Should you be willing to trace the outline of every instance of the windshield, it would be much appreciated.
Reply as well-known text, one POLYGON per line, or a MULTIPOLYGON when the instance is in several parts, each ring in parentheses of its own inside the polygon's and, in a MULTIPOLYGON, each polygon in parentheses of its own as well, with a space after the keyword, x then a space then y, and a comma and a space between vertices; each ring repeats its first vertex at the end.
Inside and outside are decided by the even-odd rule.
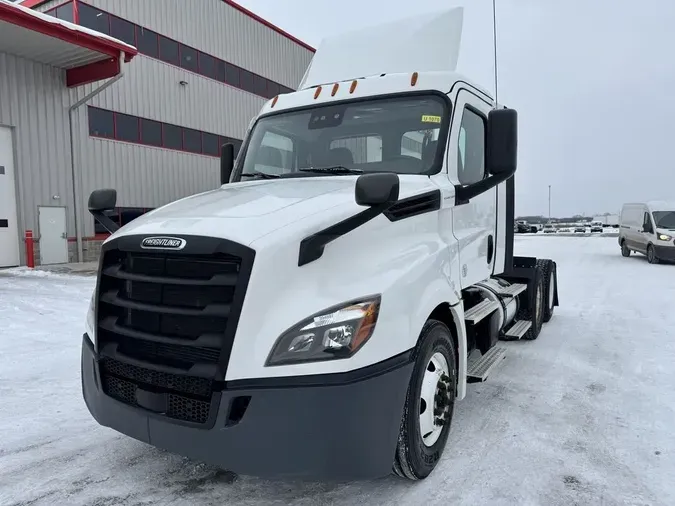
POLYGON ((671 229, 675 229, 675 211, 656 211, 652 213, 653 215, 654 221, 657 228, 671 229))
POLYGON ((422 96, 405 96, 393 98, 352 101, 281 113, 260 118, 252 132, 240 162, 241 178, 314 176, 325 174, 344 174, 368 172, 393 172, 401 174, 429 174, 438 172, 442 163, 443 143, 439 144, 437 139, 446 137, 449 119, 449 108, 442 97, 430 94, 422 96))

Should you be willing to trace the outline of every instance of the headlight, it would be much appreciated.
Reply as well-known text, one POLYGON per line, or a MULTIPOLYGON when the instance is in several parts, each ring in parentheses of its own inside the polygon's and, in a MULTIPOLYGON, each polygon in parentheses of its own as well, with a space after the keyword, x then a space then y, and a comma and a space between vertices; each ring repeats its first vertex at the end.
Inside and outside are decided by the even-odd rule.
POLYGON ((664 234, 658 234, 658 239, 664 241, 670 241, 672 238, 672 236, 664 234))
POLYGON ((328 309, 308 318, 291 328, 278 338, 267 360, 265 366, 269 366, 318 361, 347 358, 356 353, 371 336, 374 330, 378 316, 381 299, 379 295, 361 299, 328 309))
POLYGON ((96 289, 92 294, 86 318, 85 331, 94 345, 96 344, 96 333, 95 310, 95 301, 96 289))

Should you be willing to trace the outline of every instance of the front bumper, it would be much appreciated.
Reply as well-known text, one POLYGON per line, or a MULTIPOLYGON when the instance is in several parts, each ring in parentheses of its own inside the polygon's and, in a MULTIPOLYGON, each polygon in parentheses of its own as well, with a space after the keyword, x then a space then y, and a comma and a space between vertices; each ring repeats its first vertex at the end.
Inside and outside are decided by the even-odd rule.
POLYGON ((654 250, 657 258, 664 261, 671 262, 675 262, 675 246, 668 246, 658 245, 654 244, 654 250))
POLYGON ((392 467, 407 390, 413 366, 408 353, 362 370, 333 375, 241 381, 233 389, 227 385, 222 392, 215 423, 211 429, 188 427, 154 413, 122 403, 104 394, 100 387, 97 356, 89 339, 85 334, 82 349, 82 384, 84 399, 91 414, 99 423, 136 439, 178 454, 219 466, 239 474, 271 478, 292 478, 324 480, 328 481, 377 478, 389 474, 392 467), (237 424, 226 426, 234 398, 250 396, 250 403, 237 424))

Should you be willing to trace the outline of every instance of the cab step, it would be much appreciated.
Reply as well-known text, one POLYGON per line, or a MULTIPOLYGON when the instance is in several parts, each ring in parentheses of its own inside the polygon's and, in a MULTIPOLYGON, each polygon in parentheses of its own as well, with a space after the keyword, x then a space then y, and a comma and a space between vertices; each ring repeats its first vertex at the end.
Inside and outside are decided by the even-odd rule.
POLYGON ((501 306, 498 302, 487 299, 483 299, 482 301, 469 309, 465 313, 464 317, 465 321, 470 322, 474 324, 479 322, 491 314, 501 306))
POLYGON ((502 297, 514 297, 518 295, 527 289, 527 284, 515 283, 503 288, 502 290, 498 292, 498 295, 502 297))
POLYGON ((508 340, 517 340, 521 339, 530 328, 532 326, 532 322, 529 320, 520 320, 511 325, 511 327, 503 333, 504 337, 508 340))
POLYGON ((494 346, 477 360, 468 365, 467 376, 467 382, 470 383, 482 382, 486 380, 494 368, 505 358, 506 350, 504 347, 498 346, 494 346))

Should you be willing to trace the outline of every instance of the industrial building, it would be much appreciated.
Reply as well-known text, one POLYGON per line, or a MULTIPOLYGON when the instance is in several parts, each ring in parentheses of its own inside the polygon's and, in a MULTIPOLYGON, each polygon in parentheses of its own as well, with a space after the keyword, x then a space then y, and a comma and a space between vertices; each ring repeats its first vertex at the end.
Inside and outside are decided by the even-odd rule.
POLYGON ((0 267, 26 264, 25 235, 33 233, 36 265, 95 260, 106 236, 86 210, 88 194, 96 188, 116 188, 119 208, 111 215, 121 225, 152 209, 182 197, 215 188, 219 183, 219 146, 228 141, 239 147, 251 120, 269 97, 296 89, 312 57, 314 49, 230 0, 28 0, 15 4, 0 0, 0 267))

